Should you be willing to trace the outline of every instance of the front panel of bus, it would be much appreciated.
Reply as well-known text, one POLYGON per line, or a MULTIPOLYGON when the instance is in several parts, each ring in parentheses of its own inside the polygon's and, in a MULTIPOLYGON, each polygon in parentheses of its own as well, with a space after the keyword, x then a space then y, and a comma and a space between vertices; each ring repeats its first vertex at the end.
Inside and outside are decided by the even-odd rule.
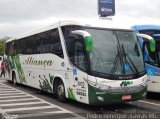
POLYGON ((146 83, 147 79, 145 70, 144 65, 143 56, 135 35, 133 31, 129 30, 107 29, 88 27, 77 26, 71 25, 73 26, 63 26, 62 29, 70 62, 73 69, 73 75, 76 75, 75 81, 73 78, 74 86, 69 86, 74 90, 72 94, 75 100, 95 105, 98 104, 104 104, 112 102, 119 102, 137 100, 145 97, 147 88, 146 83), (75 30, 83 30, 88 32, 92 37, 93 42, 93 46, 92 51, 88 52, 85 49, 82 36, 76 37, 72 37, 71 31, 75 30))

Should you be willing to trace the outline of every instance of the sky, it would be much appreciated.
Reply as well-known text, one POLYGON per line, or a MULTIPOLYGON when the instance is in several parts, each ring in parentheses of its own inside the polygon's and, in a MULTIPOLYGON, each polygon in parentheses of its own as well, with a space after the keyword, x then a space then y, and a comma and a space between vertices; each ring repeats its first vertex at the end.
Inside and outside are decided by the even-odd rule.
MULTIPOLYGON (((96 22, 101 21, 105 22, 104 23, 108 21, 108 19, 100 19, 98 16, 97 0, 0 0, 0 38, 5 37, 3 36, 15 37, 18 35, 28 32, 33 31, 33 30, 53 23, 56 21, 65 19, 90 21, 91 20, 95 20, 96 22)), ((115 0, 115 6, 116 12, 114 17, 112 17, 112 21, 114 22, 118 22, 120 24, 130 25, 147 24, 151 24, 160 25, 160 11, 159 13, 160 0, 115 0)))

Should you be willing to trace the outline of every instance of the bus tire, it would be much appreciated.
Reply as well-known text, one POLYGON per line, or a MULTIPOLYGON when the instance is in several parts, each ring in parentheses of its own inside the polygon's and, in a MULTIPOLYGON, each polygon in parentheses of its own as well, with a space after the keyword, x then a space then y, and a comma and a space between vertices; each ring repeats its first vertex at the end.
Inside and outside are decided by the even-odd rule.
POLYGON ((17 83, 16 79, 16 75, 14 71, 12 74, 12 84, 16 85, 17 83))
POLYGON ((58 100, 61 102, 66 102, 65 88, 63 83, 60 79, 60 81, 58 81, 56 89, 58 90, 56 92, 58 100))

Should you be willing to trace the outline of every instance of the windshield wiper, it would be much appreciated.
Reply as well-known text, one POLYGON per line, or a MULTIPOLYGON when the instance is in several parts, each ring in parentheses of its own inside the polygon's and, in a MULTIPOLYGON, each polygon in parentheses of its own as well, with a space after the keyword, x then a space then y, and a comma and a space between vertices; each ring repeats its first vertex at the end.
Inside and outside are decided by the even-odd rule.
POLYGON ((123 74, 126 74, 126 70, 128 70, 128 65, 129 65, 132 71, 133 72, 134 72, 139 76, 140 75, 137 68, 134 63, 130 57, 125 51, 123 44, 121 45, 123 46, 121 46, 118 38, 116 32, 115 34, 118 45, 117 43, 117 54, 113 63, 113 66, 111 70, 111 75, 112 73, 114 77, 115 75, 116 70, 118 63, 118 58, 120 61, 120 66, 121 64, 123 74))
MULTIPOLYGON (((125 51, 123 44, 122 45, 122 51, 126 62, 131 66, 132 65, 134 69, 135 70, 137 75, 139 76, 140 75, 136 66, 130 57, 125 51), (128 62, 126 58, 128 58, 129 62, 128 62)), ((132 67, 131 68, 132 70, 132 67)))
MULTIPOLYGON (((111 74, 115 75, 115 73, 118 63, 118 59, 121 59, 120 56, 120 52, 118 46, 117 47, 117 54, 113 63, 113 66, 111 70, 111 74)), ((120 61, 121 64, 121 60, 120 61)))
POLYGON ((113 66, 111 70, 111 74, 115 75, 116 70, 118 63, 118 58, 120 61, 120 66, 121 64, 123 74, 126 74, 125 69, 124 63, 125 65, 123 58, 123 54, 120 44, 119 40, 117 36, 116 31, 115 33, 116 39, 118 44, 117 45, 117 54, 113 63, 113 66))

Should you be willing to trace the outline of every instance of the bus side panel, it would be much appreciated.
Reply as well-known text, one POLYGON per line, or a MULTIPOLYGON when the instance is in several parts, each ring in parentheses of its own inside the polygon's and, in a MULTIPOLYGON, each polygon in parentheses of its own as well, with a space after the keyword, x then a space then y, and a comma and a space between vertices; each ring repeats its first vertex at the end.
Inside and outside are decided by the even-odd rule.
POLYGON ((73 76, 73 80, 75 85, 75 97, 77 101, 82 102, 86 104, 89 104, 88 91, 88 82, 87 84, 88 78, 88 74, 85 72, 77 68, 74 68, 73 76))
POLYGON ((155 92, 160 93, 160 80, 159 76, 148 76, 148 86, 147 91, 151 92, 155 92))
POLYGON ((9 62, 9 56, 4 55, 5 69, 5 77, 7 80, 11 80, 11 73, 10 75, 11 71, 11 70, 9 62))
POLYGON ((52 92, 53 84, 52 80, 53 80, 55 74, 55 70, 57 70, 59 65, 60 65, 61 64, 59 63, 62 59, 57 56, 50 53, 45 53, 47 54, 28 55, 26 55, 22 57, 21 65, 22 64, 23 64, 22 68, 23 66, 26 81, 26 85, 27 85, 43 90, 48 92, 52 92), (51 72, 47 73, 49 69, 50 71, 51 72))
POLYGON ((41 80, 38 81, 41 82, 42 85, 40 86, 42 90, 46 90, 46 88, 48 92, 49 92, 53 91, 54 79, 57 78, 61 79, 63 81, 65 88, 66 93, 67 91, 66 92, 68 85, 68 80, 65 76, 65 73, 67 69, 65 65, 66 65, 65 60, 62 58, 61 58, 58 56, 51 54, 50 53, 47 57, 49 58, 47 59, 52 59, 53 63, 52 65, 45 66, 45 76, 42 76, 41 80))
POLYGON ((149 64, 145 63, 145 65, 148 77, 148 89, 146 89, 150 92, 156 92, 160 93, 160 68, 153 66, 149 64))
MULTIPOLYGON (((16 69, 17 69, 16 65, 16 61, 15 61, 17 58, 17 56, 5 56, 6 61, 5 62, 6 71, 5 69, 6 73, 6 78, 11 81, 12 81, 12 75, 14 71, 16 75, 17 73, 16 69)), ((17 77, 17 82, 19 79, 19 77, 17 77)))
POLYGON ((65 67, 64 59, 61 58, 53 54, 49 53, 47 54, 28 55, 22 55, 8 56, 8 57, 7 61, 9 62, 6 69, 7 69, 8 79, 11 80, 12 80, 12 71, 15 71, 17 84, 18 83, 26 85, 39 89, 49 92, 52 92, 53 90, 53 81, 55 77, 60 77, 65 85, 66 90, 66 94, 67 94, 67 90, 69 83, 69 79, 66 78, 68 77, 65 77, 67 70, 65 67))

